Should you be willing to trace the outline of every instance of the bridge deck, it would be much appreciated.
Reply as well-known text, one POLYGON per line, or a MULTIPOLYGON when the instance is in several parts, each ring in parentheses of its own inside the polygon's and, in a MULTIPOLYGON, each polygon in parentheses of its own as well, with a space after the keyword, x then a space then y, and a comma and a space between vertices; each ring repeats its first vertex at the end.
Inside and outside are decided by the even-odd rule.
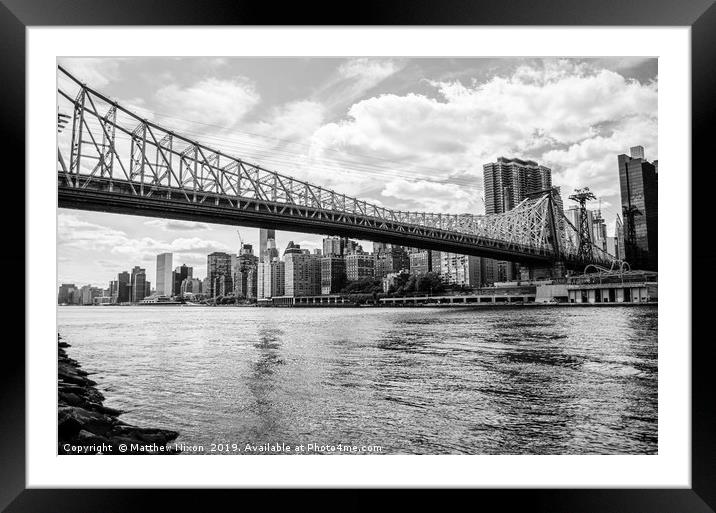
POLYGON ((58 207, 195 221, 236 226, 243 226, 328 235, 335 235, 454 253, 515 261, 536 265, 548 265, 556 259, 554 255, 541 249, 522 246, 451 231, 407 225, 400 223, 387 223, 383 220, 314 208, 292 206, 249 198, 232 198, 232 203, 218 195, 207 196, 203 193, 197 195, 196 201, 187 201, 182 192, 163 187, 146 187, 144 196, 139 196, 131 190, 129 182, 113 180, 110 188, 109 180, 95 178, 84 188, 68 187, 62 174, 58 174, 58 207))

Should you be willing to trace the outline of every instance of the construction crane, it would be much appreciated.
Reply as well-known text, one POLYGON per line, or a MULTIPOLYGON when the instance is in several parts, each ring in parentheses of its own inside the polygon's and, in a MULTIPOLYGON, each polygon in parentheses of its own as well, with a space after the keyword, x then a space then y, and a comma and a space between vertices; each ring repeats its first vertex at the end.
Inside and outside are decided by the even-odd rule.
POLYGON ((240 241, 240 245, 239 249, 238 254, 241 254, 241 250, 243 249, 243 240, 239 229, 236 230, 240 241))

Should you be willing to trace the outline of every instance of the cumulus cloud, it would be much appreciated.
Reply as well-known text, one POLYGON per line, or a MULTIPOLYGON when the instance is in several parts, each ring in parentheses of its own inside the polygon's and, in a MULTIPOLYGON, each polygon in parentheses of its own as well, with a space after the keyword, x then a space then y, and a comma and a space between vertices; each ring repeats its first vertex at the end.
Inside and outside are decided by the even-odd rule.
MULTIPOLYGON (((59 64, 81 81, 95 88, 100 88, 105 86, 119 77, 119 68, 123 59, 119 58, 105 58, 79 57, 77 58, 63 58, 59 59, 59 64)), ((61 73, 60 78, 65 77, 61 73)))
POLYGON ((479 198, 457 185, 449 183, 439 183, 423 181, 410 181, 403 179, 393 179, 384 185, 381 194, 393 200, 385 203, 394 203, 397 199, 400 203, 399 209, 403 210, 413 208, 418 204, 422 205, 422 210, 430 212, 461 213, 474 213, 478 206, 479 198))
MULTIPOLYGON (((365 99, 351 106, 346 119, 324 125, 313 135, 318 147, 353 153, 364 153, 401 163, 403 169, 431 167, 436 171, 430 174, 433 182, 458 170, 480 187, 482 180, 482 165, 500 156, 514 156, 534 159, 553 169, 553 181, 564 188, 591 186, 598 194, 608 195, 616 193, 616 155, 637 144, 645 145, 652 158, 656 158, 657 83, 628 80, 614 71, 565 60, 546 60, 540 65, 520 66, 511 75, 494 77, 486 81, 466 84, 459 81, 430 82, 438 94, 434 97, 413 93, 403 95, 387 94, 365 99)), ((421 211, 426 201, 435 206, 440 188, 433 183, 423 191, 417 184, 399 183, 388 178, 381 192, 382 196, 405 201, 421 211)), ((456 193, 454 199, 462 209, 476 205, 475 198, 463 198, 456 193)))
POLYGON ((158 90, 156 94, 156 100, 161 112, 189 120, 199 120, 203 123, 220 125, 226 127, 234 126, 239 121, 260 102, 260 96, 252 82, 242 77, 231 79, 207 78, 187 87, 181 87, 176 84, 167 85, 158 90))
POLYGON ((212 229, 210 225, 202 222, 186 221, 166 219, 152 219, 143 223, 147 226, 160 228, 165 231, 179 231, 202 230, 210 230, 212 229))
POLYGON ((155 259, 156 255, 163 252, 182 253, 196 253, 205 255, 214 251, 226 251, 231 250, 224 244, 214 240, 203 239, 198 237, 182 238, 176 238, 170 241, 158 240, 151 237, 131 237, 126 232, 99 224, 82 220, 72 214, 59 214, 58 219, 58 246, 100 253, 107 255, 122 255, 122 262, 140 262, 155 259))
POLYGON ((393 59, 355 58, 347 61, 339 66, 334 77, 315 92, 314 98, 324 104, 328 110, 338 109, 353 102, 362 97, 372 89, 403 68, 403 64, 393 59))
POLYGON ((324 120, 325 108, 321 103, 309 100, 301 100, 284 104, 273 108, 269 113, 266 120, 257 122, 251 126, 252 131, 268 137, 253 142, 257 144, 268 146, 278 146, 287 141, 296 139, 303 140, 313 134, 322 124, 324 120))

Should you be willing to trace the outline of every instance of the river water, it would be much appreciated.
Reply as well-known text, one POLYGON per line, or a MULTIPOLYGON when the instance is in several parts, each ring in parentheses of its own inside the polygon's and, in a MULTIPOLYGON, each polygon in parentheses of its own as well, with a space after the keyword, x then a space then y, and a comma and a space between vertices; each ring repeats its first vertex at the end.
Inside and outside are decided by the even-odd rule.
POLYGON ((120 419, 139 426, 167 428, 181 432, 176 442, 188 447, 183 453, 269 453, 304 444, 303 453, 345 453, 345 445, 356 453, 415 454, 656 454, 657 450, 657 310, 655 306, 595 307, 320 308, 146 307, 58 307, 58 332, 72 345, 67 354, 79 361, 106 396, 106 405, 127 411, 120 419))

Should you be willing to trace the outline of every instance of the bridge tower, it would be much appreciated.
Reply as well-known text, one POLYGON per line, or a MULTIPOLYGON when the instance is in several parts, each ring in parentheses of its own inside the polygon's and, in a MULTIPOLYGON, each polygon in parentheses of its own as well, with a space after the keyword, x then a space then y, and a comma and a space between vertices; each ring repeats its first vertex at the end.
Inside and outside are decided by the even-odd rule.
POLYGON ((589 261, 593 260, 593 250, 591 240, 591 234, 592 228, 589 223, 586 206, 587 201, 596 199, 595 195, 587 187, 579 189, 575 189, 575 193, 568 197, 580 205, 579 214, 578 239, 578 250, 577 254, 578 258, 585 261, 589 261))

